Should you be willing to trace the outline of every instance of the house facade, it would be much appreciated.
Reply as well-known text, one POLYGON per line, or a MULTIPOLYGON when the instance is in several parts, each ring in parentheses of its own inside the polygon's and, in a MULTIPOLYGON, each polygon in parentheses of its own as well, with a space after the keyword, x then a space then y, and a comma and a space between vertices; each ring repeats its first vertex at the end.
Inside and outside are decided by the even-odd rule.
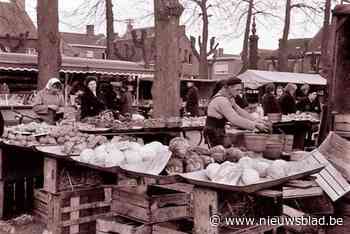
MULTIPOLYGON (((115 50, 115 58, 117 59, 136 62, 145 62, 145 59, 151 65, 155 63, 156 55, 156 50, 155 31, 154 27, 140 28, 134 29, 130 22, 129 22, 126 33, 120 37, 116 37, 114 42, 115 50), (136 36, 138 43, 134 43, 132 35, 132 31, 134 31, 136 36), (144 46, 145 56, 143 53, 143 48, 144 46)), ((179 51, 179 61, 181 64, 180 76, 183 78, 189 78, 193 76, 198 76, 199 64, 198 59, 194 55, 191 47, 191 43, 185 32, 185 26, 179 26, 179 42, 180 46, 179 51)))
MULTIPOLYGON (((305 73, 318 73, 320 64, 321 48, 322 34, 323 30, 322 29, 312 38, 303 38, 289 39, 287 43, 288 63, 288 72, 305 73)), ((259 49, 258 53, 259 55, 258 69, 260 70, 277 71, 278 61, 278 50, 273 50, 259 49)))
POLYGON ((240 71, 242 67, 242 61, 240 56, 239 55, 229 54, 224 54, 224 52, 223 48, 219 48, 216 52, 213 57, 209 59, 209 75, 210 79, 217 80, 226 79, 233 76, 237 75, 240 71))

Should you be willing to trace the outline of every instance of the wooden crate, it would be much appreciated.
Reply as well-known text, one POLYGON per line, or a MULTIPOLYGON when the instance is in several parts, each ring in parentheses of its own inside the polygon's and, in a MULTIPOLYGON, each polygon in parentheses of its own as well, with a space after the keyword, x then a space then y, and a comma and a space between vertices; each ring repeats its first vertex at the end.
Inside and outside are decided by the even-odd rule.
POLYGON ((62 234, 69 233, 67 234, 84 233, 95 233, 96 223, 96 219, 107 214, 110 214, 111 196, 111 188, 106 188, 99 186, 100 187, 81 188, 74 191, 67 191, 54 194, 47 192, 41 188, 34 191, 34 213, 36 217, 47 225, 47 229, 54 234, 62 234))
POLYGON ((154 186, 144 186, 122 187, 117 186, 113 188, 112 197, 112 205, 111 210, 120 215, 128 217, 132 219, 146 223, 156 223, 165 222, 170 220, 174 220, 190 216, 190 194, 183 192, 165 188, 154 186))
POLYGON ((97 219, 96 224, 96 234, 110 234, 114 233, 123 234, 151 234, 151 226, 146 224, 141 223, 121 216, 112 216, 110 217, 105 217, 97 219))

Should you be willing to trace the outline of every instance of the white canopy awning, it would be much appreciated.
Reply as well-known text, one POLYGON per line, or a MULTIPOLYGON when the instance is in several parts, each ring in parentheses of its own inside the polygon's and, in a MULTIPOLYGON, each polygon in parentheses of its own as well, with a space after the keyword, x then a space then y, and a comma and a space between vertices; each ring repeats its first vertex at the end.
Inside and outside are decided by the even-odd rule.
POLYGON ((327 85, 327 80, 322 77, 318 74, 293 73, 285 72, 264 71, 258 70, 247 70, 247 71, 237 76, 239 77, 247 88, 255 89, 268 83, 289 83, 300 84, 321 85, 327 85))

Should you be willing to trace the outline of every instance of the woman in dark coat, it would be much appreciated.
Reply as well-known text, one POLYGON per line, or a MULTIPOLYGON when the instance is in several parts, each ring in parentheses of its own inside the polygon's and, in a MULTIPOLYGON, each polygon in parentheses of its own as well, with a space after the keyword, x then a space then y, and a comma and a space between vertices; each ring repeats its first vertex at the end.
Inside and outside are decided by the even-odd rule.
POLYGON ((103 103, 106 109, 111 110, 115 110, 117 109, 117 105, 116 94, 113 90, 113 86, 109 83, 105 82, 105 83, 100 84, 99 90, 97 95, 99 100, 103 103))
POLYGON ((96 95, 96 78, 94 77, 87 77, 86 82, 85 81, 86 86, 84 88, 83 93, 81 96, 81 119, 88 117, 96 116, 97 115, 104 110, 105 110, 105 107, 103 103, 99 101, 96 95))
POLYGON ((279 113, 281 112, 279 104, 276 98, 274 93, 275 89, 275 85, 272 83, 268 84, 267 84, 265 88, 265 93, 263 96, 262 100, 262 104, 264 112, 264 115, 266 115, 270 113, 279 113))
POLYGON ((287 114, 296 113, 297 110, 296 105, 295 97, 294 96, 297 89, 297 87, 295 84, 289 83, 288 83, 285 88, 284 94, 283 94, 279 100, 281 110, 282 114, 286 115, 287 114))
POLYGON ((188 91, 186 97, 186 112, 190 113, 190 116, 198 116, 199 114, 199 99, 198 88, 195 86, 194 86, 193 82, 189 82, 187 83, 188 91))

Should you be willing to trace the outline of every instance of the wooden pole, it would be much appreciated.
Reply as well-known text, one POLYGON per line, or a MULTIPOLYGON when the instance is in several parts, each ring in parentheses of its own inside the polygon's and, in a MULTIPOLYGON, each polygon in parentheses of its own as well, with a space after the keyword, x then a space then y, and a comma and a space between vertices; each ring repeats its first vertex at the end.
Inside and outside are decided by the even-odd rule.
POLYGON ((161 117, 165 118, 179 116, 180 112, 180 65, 178 53, 179 49, 179 19, 184 9, 182 5, 176 0, 169 0, 165 1, 161 0, 154 0, 155 13, 156 43, 156 64, 155 75, 152 90, 152 94, 154 106, 154 117, 161 118, 161 117))

